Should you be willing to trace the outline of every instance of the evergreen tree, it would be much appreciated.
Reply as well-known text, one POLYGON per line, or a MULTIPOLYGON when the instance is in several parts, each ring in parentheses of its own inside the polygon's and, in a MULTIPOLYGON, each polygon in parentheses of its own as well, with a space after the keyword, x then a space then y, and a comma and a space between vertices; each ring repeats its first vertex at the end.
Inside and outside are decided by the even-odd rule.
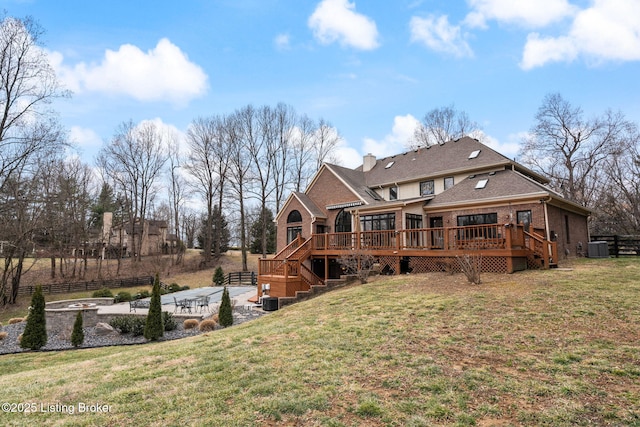
POLYGON ((229 293, 227 287, 225 287, 223 293, 219 310, 219 321, 221 326, 226 327, 233 325, 233 319, 231 303, 229 293))
POLYGON ((77 347, 83 344, 84 340, 83 323, 82 310, 77 313, 76 319, 74 323, 73 330, 71 337, 71 342, 74 347, 77 347))
POLYGON ((37 350, 44 346, 47 341, 47 337, 45 313, 45 301, 41 286, 39 284, 36 288, 32 298, 30 310, 20 344, 22 348, 28 348, 33 350, 37 350))
POLYGON ((224 284, 225 278, 223 270, 221 266, 218 266, 215 271, 213 278, 213 283, 217 286, 223 286, 224 284))
POLYGON ((112 187, 107 183, 103 183, 101 190, 95 203, 91 208, 91 214, 89 222, 91 227, 98 229, 103 226, 103 214, 106 212, 114 212, 116 209, 116 203, 114 193, 112 187))
POLYGON ((160 291, 160 283, 159 274, 156 274, 153 286, 150 306, 147 317, 144 330, 144 337, 148 340, 156 340, 163 336, 164 330, 160 291))
POLYGON ((262 238, 263 228, 266 227, 266 235, 267 239, 266 246, 266 253, 275 253, 276 245, 276 227, 273 221, 273 214, 271 210, 265 207, 264 215, 258 214, 256 221, 252 224, 250 232, 250 250, 252 254, 259 254, 263 253, 262 242, 262 238), (263 217, 265 219, 265 223, 263 226, 263 217))

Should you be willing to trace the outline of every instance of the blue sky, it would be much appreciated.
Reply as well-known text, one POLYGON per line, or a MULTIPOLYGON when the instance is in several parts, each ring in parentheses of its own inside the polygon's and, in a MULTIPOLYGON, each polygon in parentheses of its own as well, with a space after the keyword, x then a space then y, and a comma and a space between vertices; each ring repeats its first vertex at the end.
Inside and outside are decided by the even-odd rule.
POLYGON ((559 92, 574 105, 582 107, 586 117, 602 114, 606 109, 620 110, 630 119, 640 124, 640 1, 636 0, 421 0, 236 0, 134 1, 0 0, 0 5, 10 16, 34 16, 46 31, 44 39, 59 78, 75 95, 56 104, 61 120, 89 163, 102 144, 111 138, 120 122, 154 120, 183 133, 195 117, 229 113, 248 104, 260 105, 284 102, 315 119, 323 118, 336 127, 344 139, 339 155, 344 166, 357 166, 368 151, 380 157, 404 151, 415 124, 428 110, 453 104, 481 125, 485 140, 505 155, 515 157, 521 137, 533 126, 535 113, 547 93, 559 92))

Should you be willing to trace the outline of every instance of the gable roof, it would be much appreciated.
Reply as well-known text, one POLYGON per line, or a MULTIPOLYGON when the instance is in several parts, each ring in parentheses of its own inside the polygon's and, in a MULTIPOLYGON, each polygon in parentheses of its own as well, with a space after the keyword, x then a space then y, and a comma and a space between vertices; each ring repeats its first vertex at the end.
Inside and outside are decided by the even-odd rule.
POLYGON ((282 214, 288 210, 286 208, 293 199, 296 199, 310 215, 314 218, 326 218, 324 211, 318 207, 315 203, 307 194, 300 192, 292 192, 285 202, 283 206, 274 218, 274 222, 277 222, 282 214))
MULTIPOLYGON (((469 137, 464 137, 459 139, 442 144, 422 148, 396 155, 378 159, 372 169, 364 173, 366 184, 370 187, 383 186, 410 181, 462 173, 470 173, 491 168, 502 169, 509 165, 531 176, 539 182, 546 183, 547 179, 504 156, 477 140, 469 137), (476 157, 470 158, 473 152, 476 157)), ((362 171, 363 165, 355 170, 362 171)))
POLYGON ((552 190, 517 171, 509 169, 470 176, 447 190, 437 195, 428 202, 425 209, 429 210, 442 209, 466 205, 485 204, 492 202, 514 202, 524 200, 549 200, 554 199, 570 206, 572 210, 583 215, 589 215, 590 210, 582 206, 568 201, 552 190), (478 186, 479 181, 486 180, 485 186, 478 186))

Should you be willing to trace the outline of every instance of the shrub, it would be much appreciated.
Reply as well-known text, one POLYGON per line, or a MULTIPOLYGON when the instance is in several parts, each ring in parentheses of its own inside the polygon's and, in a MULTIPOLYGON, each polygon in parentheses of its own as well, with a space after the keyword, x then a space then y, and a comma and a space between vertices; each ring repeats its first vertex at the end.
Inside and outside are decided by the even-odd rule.
POLYGON ((219 323, 219 314, 217 313, 211 316, 212 321, 213 320, 217 323, 219 323))
POLYGON ((10 318, 8 324, 15 324, 20 323, 25 321, 25 318, 10 318))
POLYGON ((185 285, 181 287, 180 290, 183 291, 188 290, 191 288, 187 285, 185 285))
POLYGON ((102 289, 94 291, 92 295, 93 298, 108 297, 113 297, 113 294, 111 290, 107 288, 102 288, 102 289))
POLYGON ((71 342, 74 347, 77 347, 83 344, 84 340, 83 323, 82 311, 78 311, 75 322, 74 321, 73 331, 71 337, 71 342))
POLYGON ((231 303, 227 287, 225 287, 223 293, 219 310, 219 321, 221 326, 226 327, 233 325, 233 317, 231 303))
POLYGON ((223 270, 221 266, 220 266, 216 268, 213 278, 213 281, 214 285, 219 286, 223 286, 225 281, 223 270))
POLYGON ((1 332, 0 333, 0 341, 5 339, 8 335, 8 333, 4 331, 3 331, 1 332))
POLYGON ((177 292, 181 290, 182 289, 181 286, 176 283, 171 283, 168 288, 168 291, 171 293, 177 292))
POLYGON ((151 296, 150 292, 147 290, 140 290, 135 296, 134 298, 137 299, 142 299, 147 298, 151 296))
POLYGON ((159 274, 156 273, 152 291, 151 300, 144 329, 144 337, 148 340, 156 340, 164 335, 164 330, 162 308, 160 294, 160 283, 159 274))
POLYGON ((45 311, 45 301, 41 286, 38 285, 32 297, 30 311, 20 344, 22 348, 28 348, 34 350, 38 350, 46 344, 47 338, 45 311))
POLYGON ((120 291, 114 298, 114 302, 118 303, 121 302, 125 302, 130 301, 133 299, 131 294, 129 292, 125 291, 120 291))
POLYGON ((131 332, 133 336, 141 336, 144 334, 145 326, 146 323, 145 318, 136 316, 133 317, 131 332))
POLYGON ((186 319, 183 323, 184 330, 185 329, 192 329, 198 326, 198 321, 195 319, 186 319))
POLYGON ((137 316, 127 315, 113 318, 109 323, 113 328, 118 330, 122 334, 132 333, 134 336, 138 336, 143 335, 144 331, 145 323, 146 323, 145 318, 137 316))
POLYGON ((167 331, 172 331, 176 329, 178 325, 172 313, 168 312, 163 312, 163 316, 164 330, 167 331))
POLYGON ((198 327, 201 332, 206 332, 215 330, 216 323, 214 320, 210 319, 206 319, 206 320, 201 321, 198 327))

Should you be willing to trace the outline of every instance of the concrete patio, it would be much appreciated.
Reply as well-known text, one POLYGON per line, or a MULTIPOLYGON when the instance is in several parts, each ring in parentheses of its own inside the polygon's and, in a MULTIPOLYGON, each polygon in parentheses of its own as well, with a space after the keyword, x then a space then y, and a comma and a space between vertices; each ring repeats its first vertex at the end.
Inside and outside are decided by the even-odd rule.
MULTIPOLYGON (((220 303, 224 287, 201 287, 163 295, 161 296, 162 310, 174 314, 174 316, 183 320, 188 318, 203 319, 217 313, 220 303), (208 309, 204 307, 200 308, 196 306, 191 308, 191 312, 176 307, 174 300, 195 299, 201 298, 209 296, 209 300, 208 309)), ((248 301, 251 297, 256 297, 257 291, 255 287, 247 286, 248 287, 240 286, 236 287, 227 287, 232 303, 236 309, 251 309, 250 305, 248 301)), ((148 314, 148 308, 137 308, 133 312, 129 302, 124 302, 111 305, 98 306, 98 315, 125 315, 129 314, 142 315, 148 314)))

